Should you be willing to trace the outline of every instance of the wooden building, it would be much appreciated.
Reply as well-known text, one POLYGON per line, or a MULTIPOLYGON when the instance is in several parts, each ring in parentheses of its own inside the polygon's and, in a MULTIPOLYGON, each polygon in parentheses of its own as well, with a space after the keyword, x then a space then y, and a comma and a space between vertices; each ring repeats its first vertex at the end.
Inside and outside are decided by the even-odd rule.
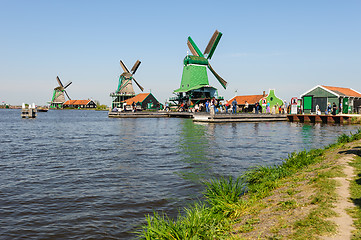
MULTIPOLYGON (((266 108, 267 104, 269 104, 271 109, 272 108, 281 106, 284 104, 284 101, 276 96, 275 94, 275 90, 274 89, 270 89, 268 94, 266 95, 264 90, 262 95, 253 95, 235 96, 227 102, 231 105, 232 102, 235 98, 240 109, 244 109, 247 100, 248 106, 248 110, 245 111, 247 112, 252 112, 255 107, 255 103, 258 102, 262 110, 261 112, 266 113, 266 108)), ((277 111, 278 113, 278 108, 277 111)))
POLYGON ((235 98, 236 99, 238 108, 243 110, 247 112, 252 112, 255 107, 255 103, 260 101, 264 96, 265 98, 265 92, 263 92, 263 95, 246 95, 236 96, 232 98, 228 101, 226 102, 230 105, 231 105, 235 98), (245 109, 246 101, 248 104, 248 108, 246 111, 245 109))
POLYGON ((95 108, 97 107, 96 103, 92 100, 68 100, 63 104, 63 108, 84 108, 88 109, 95 108))
POLYGON ((321 112, 325 112, 329 103, 331 106, 335 103, 338 109, 337 113, 341 110, 343 114, 352 113, 361 113, 361 93, 358 92, 350 88, 334 87, 330 86, 318 85, 301 95, 302 101, 303 112, 308 114, 311 113, 316 113, 317 105, 321 112))
POLYGON ((150 93, 141 93, 137 95, 124 101, 125 102, 127 106, 131 106, 133 103, 133 102, 138 106, 140 106, 141 110, 158 109, 162 106, 161 105, 157 99, 150 93))

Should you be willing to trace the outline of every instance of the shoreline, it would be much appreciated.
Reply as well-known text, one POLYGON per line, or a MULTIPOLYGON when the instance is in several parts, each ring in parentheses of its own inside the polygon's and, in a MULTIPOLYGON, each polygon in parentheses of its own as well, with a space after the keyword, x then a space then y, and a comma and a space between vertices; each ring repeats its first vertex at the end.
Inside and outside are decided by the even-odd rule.
MULTIPOLYGON (((297 239, 318 238, 333 239, 343 226, 338 226, 331 218, 337 215, 334 208, 339 205, 339 197, 336 191, 337 182, 334 178, 344 177, 343 168, 339 163, 347 149, 353 149, 361 146, 361 127, 356 134, 349 136, 344 134, 339 137, 337 142, 324 148, 294 153, 280 165, 267 167, 261 166, 250 171, 236 179, 216 179, 206 183, 207 187, 204 197, 204 201, 196 203, 192 206, 184 209, 184 214, 177 217, 177 220, 173 220, 163 214, 154 213, 154 216, 147 215, 146 222, 138 236, 142 239, 168 239, 170 235, 176 239, 184 239, 185 236, 206 239, 222 238, 241 239, 269 238, 276 239, 297 239)), ((350 229, 347 233, 351 236, 350 229)))

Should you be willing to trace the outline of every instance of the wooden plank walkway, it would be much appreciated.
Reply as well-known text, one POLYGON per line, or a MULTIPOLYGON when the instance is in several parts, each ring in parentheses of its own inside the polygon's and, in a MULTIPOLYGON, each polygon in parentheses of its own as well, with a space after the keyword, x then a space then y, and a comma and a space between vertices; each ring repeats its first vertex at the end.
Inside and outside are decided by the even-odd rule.
POLYGON ((239 114, 218 114, 214 115, 204 114, 194 115, 193 121, 196 122, 219 123, 236 122, 266 122, 283 121, 287 121, 287 116, 283 114, 249 114, 241 113, 239 114))
POLYGON ((360 117, 361 115, 350 114, 330 115, 325 115, 305 114, 291 114, 286 116, 290 122, 313 123, 351 123, 351 118, 354 117, 360 117))
POLYGON ((279 114, 275 115, 269 114, 247 114, 243 113, 233 114, 219 114, 211 115, 208 113, 200 113, 178 112, 154 112, 141 111, 137 112, 109 112, 108 117, 113 118, 192 118, 196 122, 220 123, 233 122, 260 122, 283 121, 287 121, 287 116, 279 114))
POLYGON ((189 118, 193 118, 193 113, 183 112, 153 112, 143 111, 139 111, 137 112, 110 112, 108 113, 108 117, 113 118, 166 118, 170 117, 189 118))

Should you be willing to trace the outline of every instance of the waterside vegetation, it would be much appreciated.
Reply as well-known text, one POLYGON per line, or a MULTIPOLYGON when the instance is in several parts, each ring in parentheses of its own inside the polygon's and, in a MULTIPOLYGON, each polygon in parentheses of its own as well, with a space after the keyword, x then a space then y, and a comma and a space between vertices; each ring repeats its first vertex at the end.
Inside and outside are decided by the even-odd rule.
POLYGON ((351 198, 352 202, 357 206, 352 209, 349 209, 349 214, 355 219, 354 221, 354 225, 356 229, 354 233, 353 234, 353 239, 361 239, 361 147, 358 147, 356 154, 357 155, 354 159, 350 165, 354 167, 356 175, 352 181, 350 183, 350 188, 351 198))
MULTIPOLYGON (((204 200, 197 202, 183 210, 175 220, 162 213, 156 213, 146 216, 146 223, 138 233, 139 239, 317 239, 322 235, 332 234, 337 231, 336 225, 328 219, 336 215, 332 208, 337 200, 336 190, 337 182, 332 178, 343 175, 342 169, 337 163, 340 150, 349 148, 348 144, 361 140, 361 128, 355 133, 350 135, 342 134, 335 143, 321 149, 306 150, 292 153, 281 165, 267 166, 260 166, 252 169, 236 179, 231 177, 227 178, 214 179, 205 183, 206 187, 204 194, 204 200)), ((360 184, 355 184, 354 197, 359 201, 361 194, 360 184)), ((356 224, 361 230, 361 210, 354 210, 354 215, 360 217, 356 224)), ((361 175, 361 158, 358 158, 358 165, 359 179, 361 175)), ((355 235, 361 236, 361 232, 356 232, 355 235)))

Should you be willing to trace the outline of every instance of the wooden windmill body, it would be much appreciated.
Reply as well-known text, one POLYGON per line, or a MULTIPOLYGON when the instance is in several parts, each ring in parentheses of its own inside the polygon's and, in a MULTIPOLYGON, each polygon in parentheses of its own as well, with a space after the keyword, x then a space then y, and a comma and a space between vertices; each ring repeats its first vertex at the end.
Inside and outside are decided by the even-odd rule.
POLYGON ((221 77, 217 74, 210 64, 209 61, 212 57, 222 35, 223 34, 216 30, 213 35, 208 44, 203 54, 202 52, 201 52, 191 37, 188 37, 187 45, 193 55, 187 55, 184 59, 184 64, 181 85, 179 89, 174 90, 175 95, 177 96, 169 100, 179 103, 186 102, 194 104, 197 103, 204 102, 214 97, 220 100, 223 98, 218 97, 218 93, 216 87, 210 86, 207 73, 207 67, 214 76, 225 89, 228 83, 221 77))
POLYGON ((141 91, 145 90, 144 89, 135 79, 133 75, 134 75, 138 68, 141 62, 138 59, 130 71, 128 69, 122 61, 120 59, 120 64, 124 72, 120 75, 117 90, 109 95, 112 97, 112 108, 122 108, 125 100, 126 100, 135 96, 135 93, 132 82, 134 81, 141 91))
POLYGON ((59 77, 57 75, 57 81, 59 85, 59 86, 54 88, 53 93, 52 99, 50 103, 50 108, 56 109, 60 109, 63 108, 63 105, 65 101, 66 103, 65 94, 70 101, 71 99, 65 89, 70 86, 72 82, 69 82, 64 86, 61 81, 59 77))

